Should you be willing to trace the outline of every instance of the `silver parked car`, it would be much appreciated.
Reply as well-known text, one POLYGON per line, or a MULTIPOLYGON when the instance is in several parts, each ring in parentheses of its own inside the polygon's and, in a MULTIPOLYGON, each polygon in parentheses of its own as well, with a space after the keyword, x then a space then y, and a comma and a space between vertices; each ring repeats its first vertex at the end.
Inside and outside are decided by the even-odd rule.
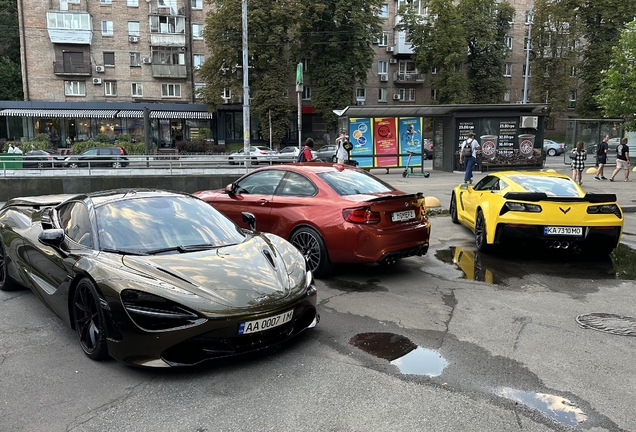
MULTIPOLYGON (((292 162, 296 162, 300 149, 296 146, 288 146, 281 149, 278 153, 278 162, 283 163, 292 162)), ((312 150, 313 157, 317 157, 317 152, 312 150)))
POLYGON ((563 154, 565 151, 565 147, 564 143, 558 143, 552 140, 548 139, 543 139, 543 149, 547 154, 549 156, 555 156, 563 154))
POLYGON ((337 145, 324 145, 319 150, 315 152, 316 156, 321 160, 325 162, 337 162, 336 152, 337 152, 337 145))
MULTIPOLYGON (((250 149, 250 155, 249 155, 252 165, 257 165, 260 163, 269 163, 278 161, 278 152, 269 148, 265 146, 251 146, 250 149)), ((244 163, 245 159, 244 153, 244 149, 239 150, 241 151, 231 153, 228 158, 229 165, 238 164, 244 163)))

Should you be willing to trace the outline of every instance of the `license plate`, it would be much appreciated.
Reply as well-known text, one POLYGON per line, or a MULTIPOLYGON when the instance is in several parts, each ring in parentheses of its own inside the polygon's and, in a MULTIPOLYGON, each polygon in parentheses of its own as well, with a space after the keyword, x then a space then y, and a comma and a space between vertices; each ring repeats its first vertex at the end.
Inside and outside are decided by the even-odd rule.
POLYGON ((293 313, 293 309, 280 314, 260 319, 240 322, 238 334, 249 334, 263 331, 280 326, 292 320, 293 313))
POLYGON ((549 226, 545 226, 544 229, 544 235, 560 235, 581 236, 582 234, 582 227, 567 227, 549 226))
POLYGON ((391 214, 391 218, 392 222, 408 221, 409 220, 415 219, 415 210, 405 210, 407 211, 394 212, 391 214))

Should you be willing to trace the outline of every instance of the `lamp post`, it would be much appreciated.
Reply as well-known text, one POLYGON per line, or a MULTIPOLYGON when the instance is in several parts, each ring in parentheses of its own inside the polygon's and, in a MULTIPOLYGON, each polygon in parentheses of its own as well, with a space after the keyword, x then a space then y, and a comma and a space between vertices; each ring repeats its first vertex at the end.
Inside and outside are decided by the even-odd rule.
POLYGON ((245 170, 248 171, 248 165, 251 161, 250 154, 250 117, 249 94, 249 84, 248 73, 249 69, 248 60, 248 31, 247 8, 247 0, 242 0, 242 46, 243 92, 243 127, 244 135, 243 139, 244 143, 244 152, 245 170))
POLYGON ((533 3, 530 3, 529 18, 528 20, 527 18, 528 32, 526 50, 525 69, 524 86, 523 104, 528 103, 528 78, 530 74, 530 63, 531 39, 531 35, 533 20, 533 3))

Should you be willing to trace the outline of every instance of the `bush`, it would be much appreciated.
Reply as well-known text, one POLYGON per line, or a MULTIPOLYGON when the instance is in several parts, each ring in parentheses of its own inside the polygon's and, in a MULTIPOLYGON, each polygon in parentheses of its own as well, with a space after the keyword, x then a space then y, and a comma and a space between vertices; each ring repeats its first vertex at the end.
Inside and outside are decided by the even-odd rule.
POLYGON ((119 134, 121 135, 117 136, 117 141, 122 142, 131 142, 131 138, 130 135, 126 134, 119 134))
POLYGON ((45 133, 40 133, 39 135, 38 133, 34 139, 34 141, 39 142, 44 142, 49 143, 49 135, 45 133))
POLYGON ((108 135, 104 134, 97 134, 94 140, 100 143, 111 143, 111 139, 108 135))
POLYGON ((216 145, 213 141, 201 140, 193 140, 189 141, 177 141, 175 145, 178 153, 199 154, 224 154, 225 150, 225 146, 221 145, 216 145))

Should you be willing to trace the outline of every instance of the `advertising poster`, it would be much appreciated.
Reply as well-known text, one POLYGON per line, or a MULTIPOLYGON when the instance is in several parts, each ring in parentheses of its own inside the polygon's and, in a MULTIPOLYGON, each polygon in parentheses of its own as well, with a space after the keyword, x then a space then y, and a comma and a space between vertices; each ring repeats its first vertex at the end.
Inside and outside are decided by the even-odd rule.
POLYGON ((352 159, 357 160, 359 168, 369 168, 374 167, 373 154, 372 119, 368 118, 350 118, 349 129, 349 135, 353 148, 350 153, 352 159))
POLYGON ((469 121, 460 121, 458 126, 459 130, 459 135, 458 133, 459 140, 457 149, 460 150, 463 142, 468 138, 468 134, 473 132, 477 138, 477 133, 475 133, 475 122, 471 120, 469 121))
POLYGON ((499 124, 499 146, 498 144, 500 154, 513 155, 514 153, 514 148, 516 147, 517 127, 517 120, 501 120, 499 124))
POLYGON ((378 157, 376 159, 376 167, 397 167, 398 156, 391 156, 379 157, 384 154, 397 155, 398 153, 398 141, 396 132, 397 128, 397 118, 375 118, 373 122, 374 127, 375 149, 375 153, 378 157))
MULTIPOLYGON (((422 119, 418 117, 413 117, 409 118, 399 118, 398 122, 399 128, 399 142, 400 154, 404 154, 411 152, 421 154, 422 150, 421 146, 422 140, 422 119)), ((411 160, 409 166, 422 166, 422 156, 414 156, 411 160)), ((406 166, 407 164, 408 156, 400 156, 400 166, 406 166)))

